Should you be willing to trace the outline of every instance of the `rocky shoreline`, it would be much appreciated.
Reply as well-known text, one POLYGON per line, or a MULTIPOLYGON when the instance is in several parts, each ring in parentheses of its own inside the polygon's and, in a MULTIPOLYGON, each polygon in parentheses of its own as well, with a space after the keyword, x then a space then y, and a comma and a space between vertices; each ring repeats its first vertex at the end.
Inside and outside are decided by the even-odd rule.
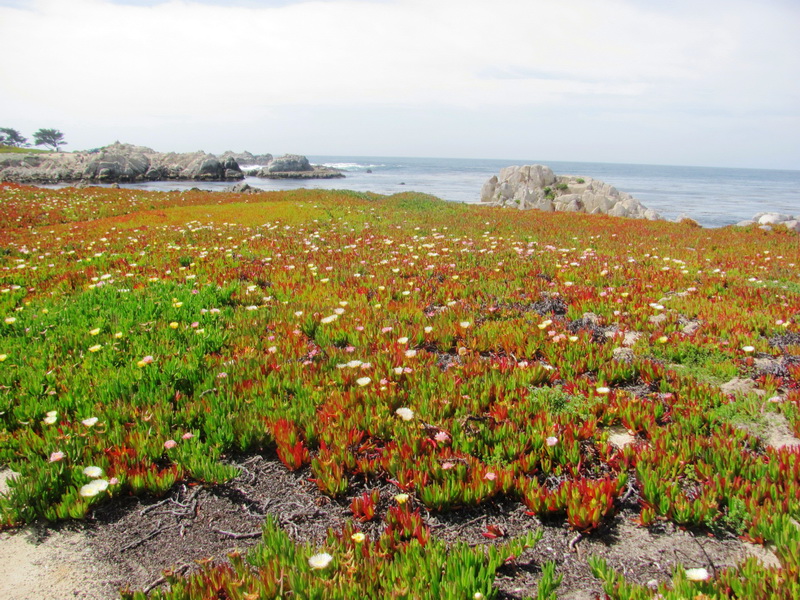
POLYGON ((187 153, 161 153, 146 147, 117 143, 99 149, 82 152, 42 154, 0 154, 0 181, 34 184, 82 183, 130 183, 152 181, 239 181, 245 178, 244 165, 248 175, 273 179, 301 179, 345 177, 340 171, 310 164, 304 156, 290 155, 274 158, 271 154, 255 155, 248 152, 240 153, 226 152, 220 156, 203 152, 187 153))

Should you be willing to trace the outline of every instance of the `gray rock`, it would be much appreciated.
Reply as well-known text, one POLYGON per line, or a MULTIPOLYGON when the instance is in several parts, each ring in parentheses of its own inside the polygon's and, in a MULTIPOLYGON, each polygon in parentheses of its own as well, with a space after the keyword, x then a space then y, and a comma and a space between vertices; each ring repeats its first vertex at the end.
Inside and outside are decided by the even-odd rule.
POLYGON ((234 193, 244 193, 249 194, 258 193, 259 191, 248 184, 244 182, 239 182, 224 189, 223 192, 234 193))
POLYGON ((313 169, 308 160, 305 156, 288 154, 281 157, 273 159, 266 168, 268 173, 283 172, 299 172, 312 171, 313 169))
POLYGON ((95 182, 115 183, 120 182, 152 181, 169 179, 184 180, 238 180, 244 177, 236 161, 231 158, 221 161, 213 155, 201 152, 184 154, 172 153, 159 153, 149 148, 118 143, 94 151, 29 155, 24 155, 10 160, 0 156, 0 178, 24 183, 95 182))
POLYGON ((800 220, 792 219, 782 223, 786 228, 794 231, 800 233, 800 220))
POLYGON ((759 225, 773 225, 785 222, 791 220, 791 216, 783 214, 777 213, 769 213, 762 215, 758 220, 759 225))
POLYGON ((481 191, 481 202, 490 203, 500 206, 517 207, 523 209, 531 208, 540 210, 580 212, 655 220, 660 218, 657 212, 642 206, 638 200, 599 180, 566 175, 557 177, 550 168, 542 165, 527 165, 525 166, 512 166, 501 169, 499 175, 493 176, 483 184, 481 191))
POLYGON ((255 155, 248 151, 237 153, 230 151, 226 151, 220 156, 220 160, 223 161, 230 159, 234 160, 239 166, 266 166, 273 160, 273 156, 270 154, 255 155))
POLYGON ((497 176, 493 176, 483 184, 481 191, 481 202, 491 202, 493 199, 497 185, 498 180, 497 176))

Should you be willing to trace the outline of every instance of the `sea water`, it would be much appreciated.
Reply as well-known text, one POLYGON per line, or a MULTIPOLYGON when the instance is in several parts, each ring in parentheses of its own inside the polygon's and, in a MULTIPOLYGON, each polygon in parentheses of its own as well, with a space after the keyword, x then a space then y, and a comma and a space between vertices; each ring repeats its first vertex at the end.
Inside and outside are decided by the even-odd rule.
MULTIPOLYGON (((759 212, 776 212, 800 216, 800 171, 570 162, 525 159, 521 160, 322 156, 307 156, 312 163, 341 169, 346 177, 342 179, 273 180, 247 176, 244 181, 253 187, 268 190, 285 190, 303 188, 344 189, 390 194, 406 191, 422 192, 453 202, 478 203, 483 183, 502 168, 511 165, 542 164, 549 166, 558 175, 576 175, 598 179, 632 195, 647 207, 656 210, 664 218, 673 220, 683 214, 708 227, 721 227, 749 219, 759 212)), ((195 187, 220 191, 232 184, 223 182, 149 182, 122 186, 154 190, 189 189, 195 187)))

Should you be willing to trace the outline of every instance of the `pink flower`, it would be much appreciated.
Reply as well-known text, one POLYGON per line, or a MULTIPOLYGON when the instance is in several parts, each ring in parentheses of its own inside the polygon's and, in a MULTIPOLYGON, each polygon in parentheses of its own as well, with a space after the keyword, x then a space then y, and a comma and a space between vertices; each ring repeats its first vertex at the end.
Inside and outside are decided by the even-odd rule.
POLYGON ((109 485, 115 485, 119 484, 119 481, 117 477, 113 477, 108 481, 109 485))
POLYGON ((154 361, 154 357, 150 355, 143 357, 141 360, 142 363, 146 364, 150 364, 154 361))
POLYGON ((454 463, 447 461, 449 462, 446 462, 442 463, 442 468, 443 470, 447 470, 451 469, 455 466, 454 463))
POLYGON ((197 328, 199 326, 199 322, 196 321, 191 324, 192 329, 193 328, 197 328))
POLYGON ((546 438, 546 442, 547 446, 551 447, 556 445, 558 442, 558 438, 555 436, 550 436, 546 438))
POLYGON ((65 459, 65 455, 63 452, 59 451, 55 451, 53 452, 52 452, 49 458, 49 462, 56 462, 61 461, 64 457, 65 459))
POLYGON ((190 432, 187 432, 182 435, 182 439, 187 440, 192 439, 194 436, 194 434, 190 432))
POLYGON ((497 476, 496 475, 494 472, 487 472, 484 477, 486 479, 491 481, 495 480, 497 476))
POLYGON ((362 326, 358 326, 355 328, 357 332, 358 330, 359 332, 364 331, 364 327, 362 326))
POLYGON ((164 448, 168 450, 174 448, 178 445, 176 441, 171 439, 164 442, 164 448))
POLYGON ((348 346, 345 348, 345 352, 350 353, 354 352, 355 351, 355 347, 353 346, 348 346))
POLYGON ((227 377, 228 376, 226 372, 220 372, 217 376, 217 378, 222 379, 227 377))
POLYGON ((445 443, 449 441, 450 437, 448 433, 440 430, 435 434, 434 438, 437 442, 441 443, 445 443))

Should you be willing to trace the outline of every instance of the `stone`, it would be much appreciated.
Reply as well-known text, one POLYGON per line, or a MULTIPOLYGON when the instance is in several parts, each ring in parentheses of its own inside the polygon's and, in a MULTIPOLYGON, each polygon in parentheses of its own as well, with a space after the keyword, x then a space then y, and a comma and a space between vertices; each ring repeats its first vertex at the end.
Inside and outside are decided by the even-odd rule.
POLYGON ((497 176, 493 176, 483 184, 481 191, 481 202, 491 202, 493 199, 497 185, 498 180, 497 176))
POLYGON ((223 192, 232 193, 243 193, 250 194, 257 193, 261 191, 254 188, 248 184, 244 182, 239 182, 224 189, 223 192))
POLYGON ((65 152, 49 154, 23 155, 19 158, 0 157, 0 178, 21 183, 101 182, 109 183, 170 180, 195 180, 210 181, 241 180, 244 176, 235 160, 231 157, 220 160, 216 156, 202 152, 190 153, 159 153, 149 148, 116 142, 103 148, 85 152, 65 152))
POLYGON ((791 220, 791 216, 778 213, 768 213, 763 215, 757 220, 760 225, 773 225, 785 222, 791 220))
POLYGON ((305 156, 288 154, 281 157, 273 159, 266 167, 267 172, 271 173, 280 172, 295 172, 312 171, 313 169, 308 160, 305 156))
POLYGON ((781 223, 788 229, 800 233, 800 220, 793 219, 781 223))
POLYGON ((481 202, 502 206, 549 211, 562 211, 598 214, 607 214, 615 216, 656 220, 661 218, 656 211, 643 206, 638 200, 606 183, 588 177, 584 178, 570 175, 555 175, 549 167, 542 165, 506 166, 482 185, 480 198, 481 202))

